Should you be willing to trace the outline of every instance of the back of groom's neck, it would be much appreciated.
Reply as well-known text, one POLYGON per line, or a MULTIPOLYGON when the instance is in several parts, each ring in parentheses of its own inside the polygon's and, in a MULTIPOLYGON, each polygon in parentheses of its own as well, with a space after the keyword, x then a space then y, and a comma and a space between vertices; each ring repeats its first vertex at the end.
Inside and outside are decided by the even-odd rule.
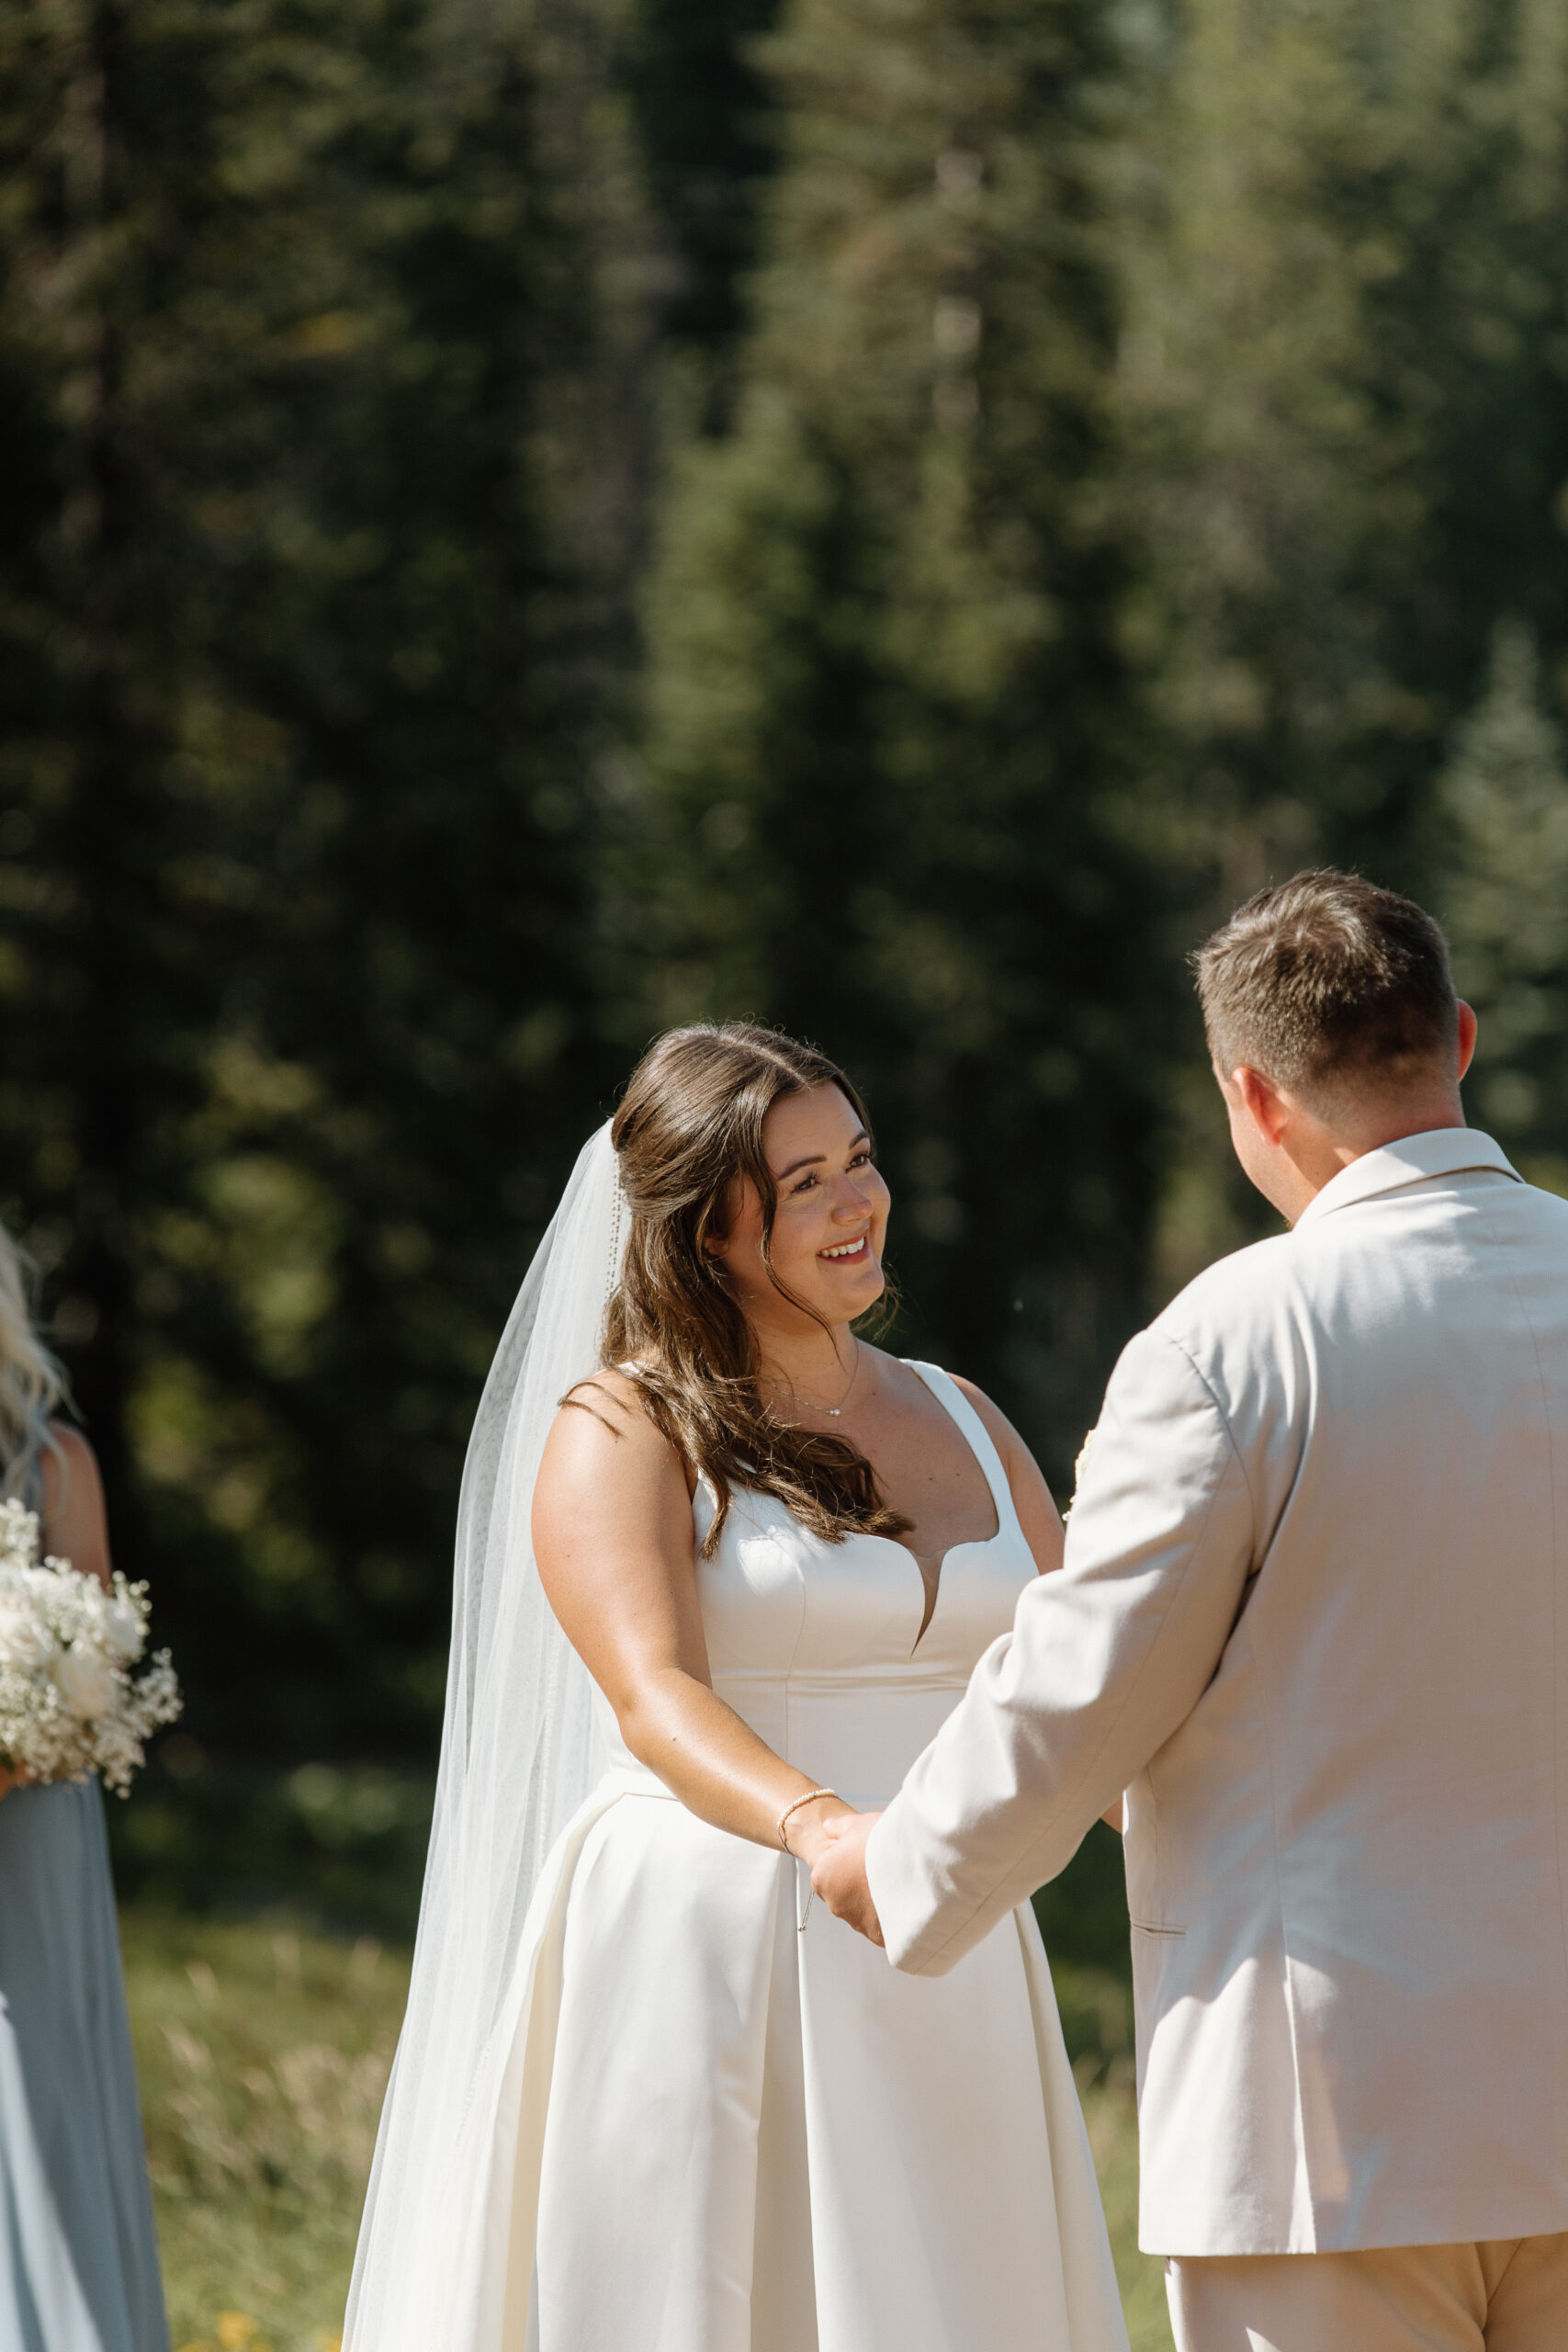
POLYGON ((1443 1129, 1464 1127, 1468 1124, 1457 1091, 1447 1091, 1414 1101, 1374 1101, 1336 1120, 1325 1121, 1325 1132, 1330 1135, 1341 1165, 1348 1165, 1371 1151, 1387 1147, 1410 1136, 1443 1129))
POLYGON ((1417 1135, 1467 1125, 1457 1091, 1413 1098, 1371 1100, 1355 1106, 1345 1105, 1337 1117, 1304 1122, 1292 1134, 1282 1156, 1290 1165, 1279 1171, 1278 1189, 1270 1185, 1269 1194, 1292 1227, 1314 1197, 1344 1170, 1367 1154, 1417 1135))

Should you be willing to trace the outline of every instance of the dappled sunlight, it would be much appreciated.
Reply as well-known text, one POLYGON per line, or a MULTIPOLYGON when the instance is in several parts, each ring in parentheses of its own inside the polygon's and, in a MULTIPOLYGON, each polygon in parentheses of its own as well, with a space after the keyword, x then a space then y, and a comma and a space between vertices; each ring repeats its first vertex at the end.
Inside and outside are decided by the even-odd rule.
POLYGON ((406 1987, 407 1964, 369 1939, 333 1940, 276 1921, 235 1926, 131 1912, 122 1917, 128 1985, 172 2332, 176 2352, 335 2352, 364 2189, 406 1987))

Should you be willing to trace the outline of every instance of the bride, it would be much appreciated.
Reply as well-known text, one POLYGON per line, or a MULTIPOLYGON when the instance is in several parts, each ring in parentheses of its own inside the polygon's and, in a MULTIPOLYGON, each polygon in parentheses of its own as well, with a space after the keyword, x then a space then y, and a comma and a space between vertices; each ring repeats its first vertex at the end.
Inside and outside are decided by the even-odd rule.
POLYGON ((587 1145, 519 1298, 481 1404, 460 1502, 454 1642, 437 1806, 408 2013, 383 2118, 349 2304, 344 2352, 1126 2352, 1095 2178, 1035 1920, 1024 1905, 944 1977, 909 1978, 809 1900, 809 1867, 835 1815, 884 1801, 942 1721, 1032 1577, 1059 1565, 1062 1525, 1038 1467, 1000 1412, 969 1384, 876 1351, 855 1328, 881 1298, 889 1196, 854 1088, 823 1056, 765 1030, 737 1024, 671 1032, 642 1060, 615 1119, 587 1145))

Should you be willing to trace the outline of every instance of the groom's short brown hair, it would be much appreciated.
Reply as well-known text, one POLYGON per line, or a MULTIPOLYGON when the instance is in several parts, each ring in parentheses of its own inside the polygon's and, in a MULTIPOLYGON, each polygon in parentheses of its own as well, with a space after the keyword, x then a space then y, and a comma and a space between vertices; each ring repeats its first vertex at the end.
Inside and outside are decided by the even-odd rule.
POLYGON ((1307 871, 1250 898, 1196 953, 1197 983, 1213 1060, 1226 1078, 1237 1066, 1252 1067, 1299 1095, 1319 1092, 1343 1080, 1372 1078, 1386 1085, 1428 1075, 1433 1060, 1457 1045, 1457 1006, 1446 940, 1438 923, 1415 902, 1349 874, 1307 871))

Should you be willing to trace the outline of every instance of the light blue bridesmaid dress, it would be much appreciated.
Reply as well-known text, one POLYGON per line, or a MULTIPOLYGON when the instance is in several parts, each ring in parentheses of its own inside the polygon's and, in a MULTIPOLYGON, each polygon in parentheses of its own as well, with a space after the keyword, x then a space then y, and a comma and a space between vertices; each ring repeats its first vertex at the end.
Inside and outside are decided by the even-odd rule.
POLYGON ((101 1794, 96 1782, 15 1788, 0 1801, 0 2346, 4 2352, 169 2352, 126 2007, 101 1794))

